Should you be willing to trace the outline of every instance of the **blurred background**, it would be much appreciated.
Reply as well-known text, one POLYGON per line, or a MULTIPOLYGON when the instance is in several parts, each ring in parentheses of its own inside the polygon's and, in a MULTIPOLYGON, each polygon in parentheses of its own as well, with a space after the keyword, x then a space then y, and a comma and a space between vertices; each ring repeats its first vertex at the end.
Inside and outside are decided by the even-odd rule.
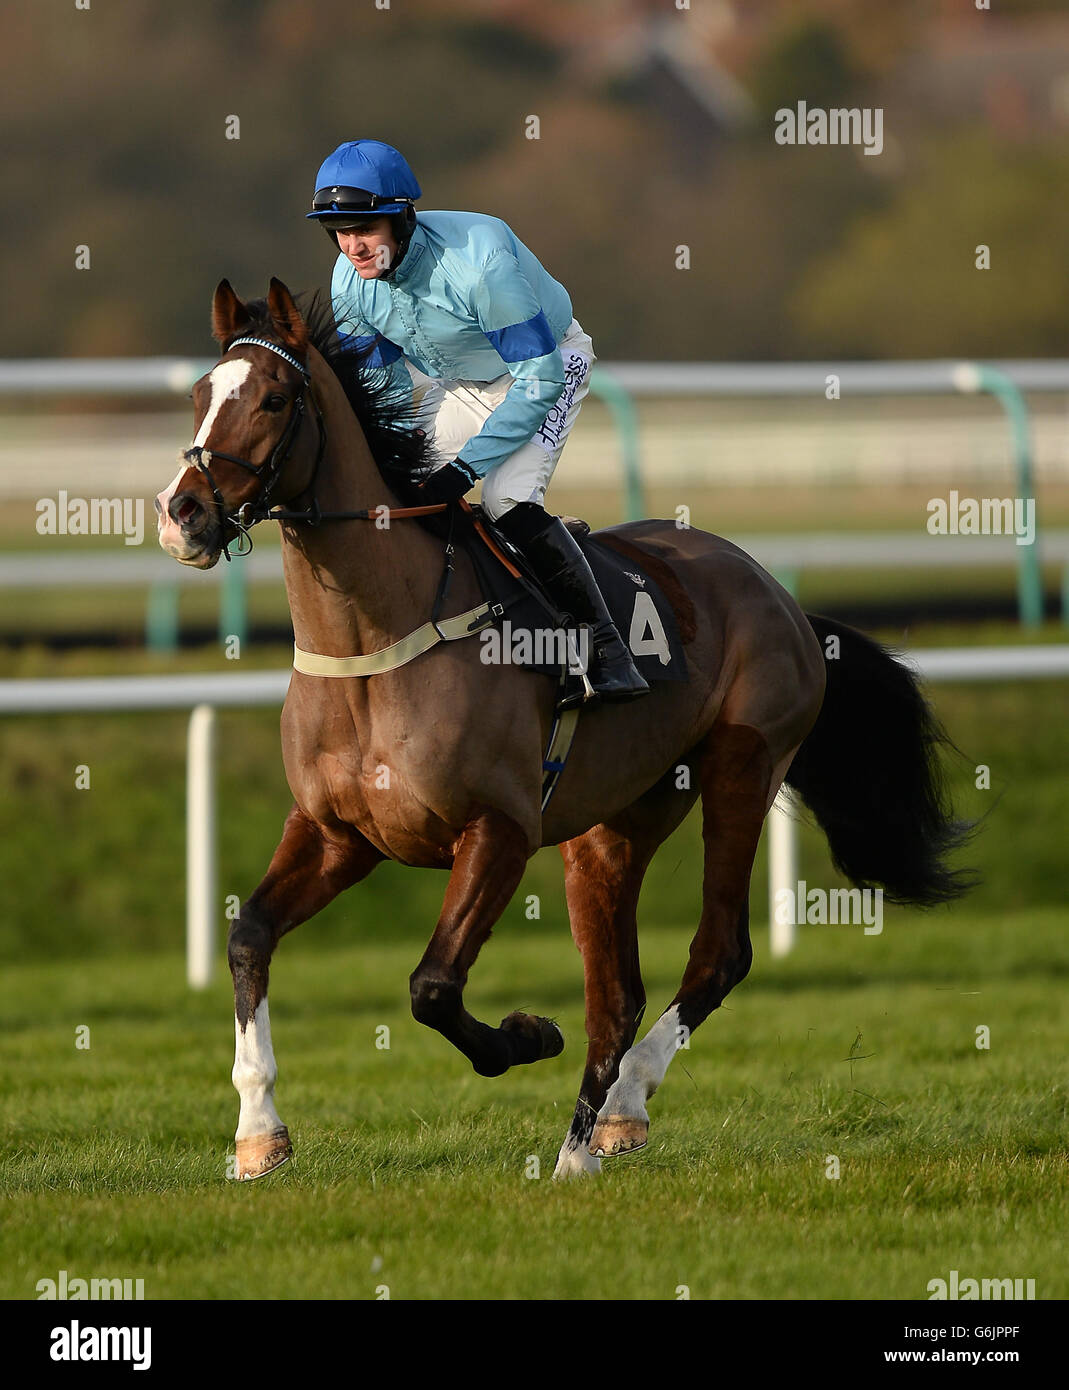
MULTIPOLYGON (((151 499, 168 481, 192 430, 188 384, 214 357, 208 318, 213 286, 225 275, 245 298, 263 294, 273 274, 296 290, 328 285, 333 257, 321 230, 304 219, 320 162, 341 140, 373 136, 400 147, 423 183, 422 207, 484 211, 504 218, 566 288, 599 356, 605 388, 585 405, 548 503, 602 526, 635 514, 672 517, 685 504, 693 523, 749 546, 810 607, 842 617, 901 647, 1062 642, 1069 517, 1069 275, 1069 12, 1038 0, 999 0, 994 13, 966 0, 736 0, 521 0, 409 0, 382 8, 349 0, 199 0, 79 9, 72 0, 36 0, 10 9, 0 67, 5 142, 0 279, 7 328, 0 371, 0 674, 4 679, 285 668, 291 639, 274 535, 261 526, 249 573, 182 574, 156 550, 151 499), (932 497, 1020 495, 1024 476, 1037 495, 1041 545, 1030 582, 1011 538, 944 563, 925 527, 932 497), (883 151, 776 144, 775 112, 798 103, 883 109, 883 151), (142 498, 145 540, 37 533, 37 503, 66 489, 71 496, 142 498), (146 388, 116 370, 103 390, 63 375, 73 359, 165 359, 146 388), (918 364, 870 392, 848 364, 918 364), (953 368, 962 362, 997 364, 1000 374, 977 391, 953 368), (800 387, 774 375, 791 363, 809 364, 800 387), (825 375, 842 369, 841 399, 825 397, 825 375), (239 663, 224 654, 231 635, 242 636, 239 663)), ((8 956, 181 946, 186 711, 146 714, 11 715, 3 720, 0 949, 8 956), (94 796, 73 793, 74 766, 92 765, 94 796)), ((1010 833, 987 836, 978 912, 1062 904, 1065 680, 941 687, 937 706, 967 755, 953 776, 969 811, 997 815, 1010 833), (992 766, 994 790, 975 789, 975 765, 992 766)), ((221 893, 248 895, 266 864, 288 805, 273 709, 220 715, 221 893)), ((428 934, 443 880, 387 868, 360 891, 366 903, 402 903, 397 930, 428 934)), ((654 920, 693 921, 698 853, 692 825, 653 889, 654 920)), ((308 941, 336 940, 361 913, 335 903, 308 941)), ((833 883, 821 842, 803 837, 803 870, 833 883)), ((555 886, 542 926, 563 929, 563 899, 555 886)), ((559 869, 539 856, 533 880, 557 884, 559 869)), ((767 916, 761 872, 754 875, 755 921, 767 916)))
POLYGON ((805 0, 697 0, 685 11, 669 0, 459 0, 447 9, 432 0, 406 0, 387 9, 347 1, 239 0, 76 8, 72 0, 45 0, 11 9, 0 66, 5 142, 3 291, 11 356, 206 353, 210 290, 224 273, 245 294, 261 293, 273 273, 297 288, 327 282, 330 252, 321 230, 304 220, 319 163, 343 138, 382 137, 406 153, 424 188, 423 207, 483 210, 504 217, 564 283, 604 359, 713 360, 1062 355, 1069 297, 1062 252, 1069 238, 1069 12, 1038 0, 1000 0, 991 13, 966 0, 805 0), (780 147, 772 138, 775 111, 803 99, 811 106, 883 107, 884 151, 780 147), (982 240, 993 247, 991 274, 976 274, 971 251, 982 240), (679 242, 691 247, 691 272, 677 272, 671 250, 679 242), (91 246, 92 271, 75 273, 73 246, 91 246), (539 116, 540 139, 526 139, 527 115, 539 116), (225 138, 229 115, 240 117, 240 139, 225 138))

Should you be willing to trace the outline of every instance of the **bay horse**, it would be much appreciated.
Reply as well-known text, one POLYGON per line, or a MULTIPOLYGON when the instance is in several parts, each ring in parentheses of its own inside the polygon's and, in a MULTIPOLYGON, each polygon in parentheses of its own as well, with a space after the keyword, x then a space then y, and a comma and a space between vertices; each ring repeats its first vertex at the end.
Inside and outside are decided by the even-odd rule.
MULTIPOLYGON (((587 1056, 577 1104, 553 1177, 598 1173, 603 1158, 641 1148, 648 1138, 648 1104, 677 1050, 749 971, 748 887, 762 823, 784 779, 799 794, 827 835, 835 865, 857 886, 881 886, 888 900, 927 905, 951 900, 970 884, 945 861, 969 830, 952 819, 941 773, 943 734, 910 671, 860 632, 803 613, 792 597, 750 557, 724 538, 653 519, 597 533, 654 574, 675 610, 689 668, 686 681, 659 683, 640 702, 584 707, 567 764, 543 815, 543 755, 557 697, 553 677, 482 662, 477 640, 446 641, 379 675, 337 678, 294 671, 281 717, 282 754, 293 802, 268 870, 231 925, 227 947, 235 998, 238 1177, 257 1178, 277 1168, 293 1151, 273 1098, 277 1073, 268 1014, 268 966, 279 939, 387 860, 449 871, 440 917, 409 983, 413 1016, 443 1034, 484 1077, 561 1053, 564 1040, 552 1020, 515 1011, 494 1028, 468 1014, 462 996, 470 969, 540 846, 560 846, 571 929, 585 969, 587 1056), (701 798, 704 865, 701 914, 679 990, 640 1044, 635 1041, 645 1002, 637 945, 636 901, 651 856, 701 798)), ((303 315, 286 286, 273 278, 266 300, 242 302, 225 279, 215 291, 211 322, 222 356, 194 388, 195 438, 157 504, 160 545, 181 563, 207 569, 272 511, 281 528, 285 580, 297 648, 331 658, 378 653, 428 623, 443 566, 445 541, 405 514, 399 478, 428 462, 426 442, 392 413, 387 385, 343 345, 328 307, 303 315)), ((447 617, 471 608, 482 599, 467 554, 458 550, 447 617)))

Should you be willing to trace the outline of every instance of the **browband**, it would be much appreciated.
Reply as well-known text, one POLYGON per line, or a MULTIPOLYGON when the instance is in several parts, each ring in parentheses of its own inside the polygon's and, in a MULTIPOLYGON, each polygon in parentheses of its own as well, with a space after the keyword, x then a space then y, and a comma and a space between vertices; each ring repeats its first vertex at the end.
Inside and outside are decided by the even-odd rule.
POLYGON ((227 351, 241 344, 248 344, 262 346, 274 352, 299 370, 305 380, 310 382, 310 374, 306 366, 299 361, 295 356, 271 341, 257 337, 248 336, 239 338, 230 343, 227 351))

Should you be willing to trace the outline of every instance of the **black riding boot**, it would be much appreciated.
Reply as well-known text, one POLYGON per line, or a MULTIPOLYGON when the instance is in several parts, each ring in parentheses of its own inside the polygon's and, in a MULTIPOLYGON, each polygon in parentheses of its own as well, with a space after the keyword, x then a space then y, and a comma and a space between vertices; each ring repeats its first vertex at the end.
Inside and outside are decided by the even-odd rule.
POLYGON ((648 693, 649 687, 634 665, 630 651, 619 635, 588 563, 576 541, 559 517, 549 515, 538 504, 522 503, 509 510, 495 523, 522 552, 556 604, 578 624, 588 625, 591 630, 591 654, 589 679, 597 695, 605 701, 622 702, 648 693))

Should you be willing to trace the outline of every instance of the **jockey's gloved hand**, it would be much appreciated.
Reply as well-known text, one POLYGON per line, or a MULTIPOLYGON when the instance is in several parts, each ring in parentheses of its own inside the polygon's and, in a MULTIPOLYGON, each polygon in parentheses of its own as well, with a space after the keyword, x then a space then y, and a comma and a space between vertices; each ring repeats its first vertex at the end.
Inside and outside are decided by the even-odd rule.
POLYGON ((456 500, 463 496, 474 487, 477 480, 475 476, 465 464, 458 459, 433 471, 418 486, 419 495, 428 503, 448 503, 456 500))

